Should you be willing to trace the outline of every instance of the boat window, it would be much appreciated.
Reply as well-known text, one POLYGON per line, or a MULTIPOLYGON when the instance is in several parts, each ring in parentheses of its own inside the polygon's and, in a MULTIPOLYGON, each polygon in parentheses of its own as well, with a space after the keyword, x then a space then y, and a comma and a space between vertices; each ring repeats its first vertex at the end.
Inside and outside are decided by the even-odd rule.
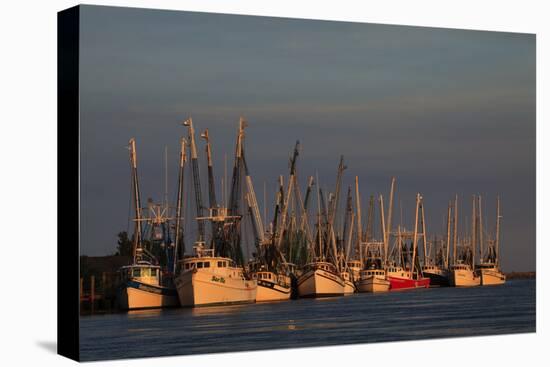
POLYGON ((133 271, 132 276, 135 277, 139 277, 141 276, 141 272, 140 270, 142 269, 138 268, 134 268, 133 271))
POLYGON ((203 268, 203 262, 197 262, 196 265, 197 263, 197 268, 203 268))
POLYGON ((157 269, 151 269, 151 275, 149 276, 153 277, 157 277, 157 269))
POLYGON ((210 262, 208 261, 206 262, 204 262, 204 266, 205 268, 209 268, 210 266, 210 262))
POLYGON ((222 266, 223 268, 223 262, 222 261, 218 261, 217 264, 217 266, 221 268, 222 266))
POLYGON ((268 275, 267 273, 268 279, 271 279, 271 274, 269 273, 268 275))

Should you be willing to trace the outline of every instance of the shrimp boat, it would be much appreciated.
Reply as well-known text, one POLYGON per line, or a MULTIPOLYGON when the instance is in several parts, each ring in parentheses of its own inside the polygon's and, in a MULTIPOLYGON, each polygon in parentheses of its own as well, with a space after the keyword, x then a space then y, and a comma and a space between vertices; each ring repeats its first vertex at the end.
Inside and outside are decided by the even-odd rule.
MULTIPOLYGON (((500 285, 505 283, 506 277, 499 268, 499 246, 500 234, 499 236, 500 228, 500 201, 497 196, 496 231, 495 240, 488 240, 488 252, 484 258, 482 247, 480 250, 483 261, 476 266, 476 270, 480 277, 480 282, 482 286, 489 285, 500 285)), ((481 222, 481 196, 478 200, 480 214, 479 217, 481 222)), ((483 240, 480 236, 480 245, 483 245, 483 240)), ((482 229, 479 236, 483 235, 482 229)))
POLYGON ((457 254, 457 241, 455 241, 454 256, 454 263, 450 268, 450 285, 456 287, 473 287, 481 285, 481 279, 474 266, 475 260, 476 238, 477 240, 476 229, 478 224, 477 220, 475 200, 475 196, 474 195, 472 205, 472 216, 471 235, 469 239, 462 239, 461 253, 457 254))
POLYGON ((135 139, 132 138, 129 143, 130 161, 132 176, 132 191, 135 213, 135 227, 132 254, 133 262, 129 265, 121 267, 118 272, 120 281, 120 285, 117 291, 117 302, 121 310, 129 310, 180 306, 176 291, 173 284, 171 272, 161 268, 156 258, 143 246, 142 237, 142 223, 150 225, 152 237, 150 242, 157 241, 170 242, 166 233, 169 229, 169 219, 166 215, 167 207, 149 205, 150 213, 156 214, 145 219, 142 214, 137 169, 137 160, 135 139), (163 230, 158 233, 159 228, 163 230))
POLYGON ((416 199, 415 230, 412 232, 401 231, 401 226, 398 226, 397 241, 397 245, 400 253, 399 257, 402 264, 394 263, 386 267, 386 278, 390 283, 390 291, 423 288, 429 288, 430 284, 430 278, 424 276, 417 257, 417 242, 421 236, 425 247, 426 241, 425 230, 426 232, 422 196, 418 193, 416 199), (412 240, 409 252, 405 243, 406 240, 412 240), (404 265, 408 257, 410 253, 410 259, 407 266, 404 265), (421 232, 418 231, 419 223, 419 219, 421 222, 421 232), (406 249, 406 256, 403 256, 403 249, 406 249))
POLYGON ((371 293, 386 292, 390 290, 390 281, 386 279, 386 272, 382 265, 381 248, 383 246, 383 242, 368 242, 366 245, 366 250, 367 260, 365 269, 360 272, 360 278, 357 284, 358 291, 371 293))
MULTIPOLYGON (((245 120, 241 117, 238 130, 231 190, 231 195, 228 208, 220 205, 216 201, 209 135, 207 129, 201 136, 207 141, 206 150, 208 161, 209 195, 210 206, 208 215, 204 217, 198 162, 198 156, 195 141, 195 135, 192 118, 187 119, 183 125, 188 127, 192 168, 198 230, 198 238, 193 248, 194 252, 193 256, 184 256, 178 263, 178 271, 175 282, 181 305, 186 306, 207 306, 233 304, 252 303, 256 302, 257 288, 257 281, 244 265, 244 256, 241 245, 241 223, 243 215, 240 213, 242 188, 241 184, 243 172, 247 171, 244 155, 243 141, 244 137, 245 120), (211 237, 208 247, 204 241, 206 221, 211 224, 211 237)), ((182 138, 182 162, 180 166, 180 182, 178 190, 177 217, 177 224, 181 219, 181 212, 183 192, 183 163, 185 159, 185 140, 182 138)), ((246 172, 246 178, 249 194, 253 193, 250 177, 246 172)))
MULTIPOLYGON (((358 179, 357 175, 355 180, 356 198, 357 221, 358 229, 358 237, 359 253, 360 260, 358 265, 361 266, 356 284, 358 292, 376 293, 389 291, 390 283, 386 278, 386 273, 383 264, 386 260, 385 258, 386 250, 385 241, 373 241, 373 224, 375 207, 374 206, 374 197, 370 196, 367 220, 367 228, 364 241, 363 238, 361 216, 361 205, 358 179), (363 270, 363 259, 366 259, 363 270)), ((380 211, 382 224, 385 226, 384 211, 381 204, 380 211)), ((382 229, 384 235, 385 228, 382 229)), ((382 205, 383 200, 379 201, 382 205)))
MULTIPOLYGON (((317 187, 317 203, 318 207, 317 224, 317 231, 314 246, 310 246, 309 251, 309 258, 315 260, 303 266, 301 276, 297 279, 298 297, 321 297, 340 296, 344 295, 346 284, 342 276, 342 270, 340 269, 341 253, 337 247, 336 237, 333 225, 338 206, 338 199, 343 171, 345 167, 343 163, 343 157, 341 157, 338 169, 335 194, 329 204, 328 214, 326 209, 324 197, 318 184, 317 187)), ((350 290, 350 284, 348 283, 348 293, 350 290)))
POLYGON ((455 287, 470 287, 479 286, 481 283, 481 279, 472 268, 471 265, 464 263, 460 260, 456 264, 452 265, 450 271, 450 284, 455 287))
POLYGON ((324 261, 317 261, 306 265, 303 269, 303 274, 298 279, 298 293, 300 297, 321 297, 342 296, 344 293, 344 289, 345 285, 344 281, 340 276, 334 264, 324 261))
POLYGON ((161 267, 146 261, 137 261, 136 263, 119 268, 119 272, 123 286, 119 289, 118 298, 119 307, 124 310, 129 310, 170 307, 178 307, 179 303, 176 290, 174 286, 166 286, 161 273, 161 267))
POLYGON ((203 243, 198 243, 194 246, 195 254, 180 261, 181 273, 175 280, 181 306, 206 306, 235 304, 254 303, 256 299, 257 282, 253 279, 248 279, 242 267, 237 266, 231 258, 215 256, 214 249, 206 249, 203 243))
POLYGON ((434 264, 430 264, 422 266, 422 272, 424 276, 430 279, 430 287, 445 287, 450 285, 449 280, 449 274, 447 270, 443 269, 438 265, 434 264))

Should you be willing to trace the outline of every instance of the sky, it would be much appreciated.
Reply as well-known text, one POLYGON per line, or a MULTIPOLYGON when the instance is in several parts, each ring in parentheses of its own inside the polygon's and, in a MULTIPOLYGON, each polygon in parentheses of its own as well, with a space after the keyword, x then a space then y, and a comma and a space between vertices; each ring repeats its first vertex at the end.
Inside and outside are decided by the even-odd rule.
MULTIPOLYGON (((245 143, 247 159, 262 212, 264 183, 270 208, 279 175, 288 175, 288 160, 297 139, 302 144, 297 168, 303 189, 308 176, 318 173, 321 188, 333 191, 340 154, 348 167, 344 172, 344 193, 358 175, 365 214, 369 195, 388 195, 391 177, 397 178, 395 224, 403 211, 403 224, 411 227, 416 192, 423 194, 428 235, 445 235, 447 204, 458 193, 461 231, 465 228, 473 194, 482 195, 486 230, 494 232, 496 195, 501 197, 501 263, 504 271, 530 271, 535 269, 535 230, 536 36, 525 34, 262 17, 108 7, 82 6, 80 43, 81 255, 97 256, 115 253, 118 232, 129 229, 131 191, 127 144, 130 137, 136 139, 142 200, 162 201, 165 187, 164 152, 168 148, 168 177, 169 199, 174 202, 180 137, 188 135, 181 122, 191 115, 196 128, 203 186, 207 183, 204 143, 197 135, 207 127, 211 137, 217 183, 224 174, 224 155, 230 172, 239 116, 248 120, 245 143)), ((186 228, 189 245, 196 229, 186 228)), ((186 212, 192 213, 190 200, 186 212)))

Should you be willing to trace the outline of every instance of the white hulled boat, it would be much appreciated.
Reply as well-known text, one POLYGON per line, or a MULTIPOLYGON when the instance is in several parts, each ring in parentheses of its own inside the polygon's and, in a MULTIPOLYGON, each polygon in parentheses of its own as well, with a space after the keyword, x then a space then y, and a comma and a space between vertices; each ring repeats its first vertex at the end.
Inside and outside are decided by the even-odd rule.
POLYGON ((318 297, 341 296, 344 294, 344 282, 338 273, 335 267, 332 263, 321 261, 308 264, 304 267, 302 275, 298 279, 298 295, 301 297, 318 297))
POLYGON ((456 287, 468 287, 479 286, 481 281, 480 277, 474 271, 469 264, 466 264, 461 262, 451 266, 449 277, 450 285, 456 287))
POLYGON ((389 291, 390 286, 390 282, 386 279, 386 275, 385 270, 373 268, 371 269, 361 271, 360 281, 357 284, 357 288, 359 292, 385 292, 389 291))
POLYGON ((484 286, 487 285, 497 285, 504 284, 506 280, 506 276, 502 273, 496 264, 491 262, 486 262, 478 265, 476 269, 480 279, 480 284, 484 286))
POLYGON ((195 255, 179 261, 180 270, 179 275, 175 278, 175 282, 181 306, 205 306, 248 303, 254 303, 256 299, 257 283, 255 279, 247 279, 242 268, 235 265, 232 259, 224 257, 216 257, 213 249, 205 249, 203 243, 199 243, 194 247, 195 255))
POLYGON ((121 309, 128 310, 169 307, 175 307, 179 305, 176 289, 172 286, 163 286, 163 281, 160 266, 154 265, 144 261, 120 268, 119 272, 123 286, 118 291, 118 302, 121 309))
POLYGON ((257 281, 257 285, 256 302, 261 302, 278 301, 289 300, 291 295, 291 280, 289 276, 279 274, 269 271, 259 271, 253 274, 257 281))
MULTIPOLYGON (((488 252, 484 261, 476 266, 476 271, 480 278, 481 286, 490 285, 499 285, 504 284, 506 280, 506 276, 503 274, 498 265, 499 261, 499 252, 500 218, 501 218, 500 211, 500 201, 497 196, 496 215, 496 231, 495 240, 488 240, 488 252)), ((478 197, 478 204, 479 216, 481 219, 481 197, 478 197)), ((482 232, 480 234, 480 243, 483 243, 482 232)))
POLYGON ((117 293, 117 302, 120 309, 129 310, 168 307, 174 307, 179 305, 177 294, 172 281, 171 272, 167 271, 163 277, 161 266, 155 265, 159 261, 143 247, 142 240, 144 234, 142 230, 142 222, 149 223, 152 236, 151 240, 170 240, 163 235, 158 235, 154 232, 162 227, 169 228, 169 219, 166 215, 167 206, 149 204, 149 210, 153 216, 149 218, 143 216, 141 204, 137 170, 137 156, 135 139, 131 138, 129 142, 130 163, 131 167, 132 194, 135 213, 134 222, 135 222, 134 239, 132 250, 133 264, 121 267, 118 272, 120 283, 117 293))

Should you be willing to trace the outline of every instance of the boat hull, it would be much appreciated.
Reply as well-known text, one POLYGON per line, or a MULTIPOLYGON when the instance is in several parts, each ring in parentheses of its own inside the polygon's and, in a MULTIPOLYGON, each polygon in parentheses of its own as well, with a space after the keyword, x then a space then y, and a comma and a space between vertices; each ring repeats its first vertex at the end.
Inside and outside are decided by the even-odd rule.
POLYGON ((458 287, 473 287, 481 285, 481 280, 479 276, 476 276, 475 272, 470 270, 451 270, 450 282, 451 286, 458 287))
POLYGON ((429 278, 430 280, 430 287, 446 287, 450 286, 450 283, 449 276, 445 274, 432 273, 424 271, 423 274, 424 276, 429 278))
POLYGON ((256 302, 257 284, 256 280, 248 280, 237 277, 233 278, 227 275, 222 275, 204 269, 200 270, 187 271, 176 278, 176 286, 181 306, 190 307, 235 304, 252 303, 256 302))
POLYGON ((364 278, 360 279, 357 287, 358 291, 363 293, 365 292, 372 293, 385 292, 389 291, 390 287, 390 282, 383 277, 371 276, 364 278))
POLYGON ((390 291, 404 290, 411 289, 425 288, 429 288, 430 284, 430 278, 423 278, 417 279, 405 278, 393 276, 388 276, 387 278, 390 283, 390 291))
POLYGON ((291 289, 290 285, 286 286, 263 280, 258 280, 256 298, 256 302, 261 302, 278 301, 289 300, 291 296, 291 289))
POLYGON ((480 273, 480 282, 482 286, 493 285, 499 285, 504 284, 506 280, 506 276, 504 274, 497 270, 481 270, 480 273))
POLYGON ((300 297, 321 297, 342 296, 344 293, 344 283, 342 279, 335 274, 319 269, 311 270, 302 275, 298 280, 298 293, 300 297))
POLYGON ((124 286, 120 288, 117 295, 119 308, 123 310, 150 309, 154 308, 177 307, 179 306, 179 300, 177 294, 176 289, 167 287, 151 285, 133 280, 129 280, 124 286))

